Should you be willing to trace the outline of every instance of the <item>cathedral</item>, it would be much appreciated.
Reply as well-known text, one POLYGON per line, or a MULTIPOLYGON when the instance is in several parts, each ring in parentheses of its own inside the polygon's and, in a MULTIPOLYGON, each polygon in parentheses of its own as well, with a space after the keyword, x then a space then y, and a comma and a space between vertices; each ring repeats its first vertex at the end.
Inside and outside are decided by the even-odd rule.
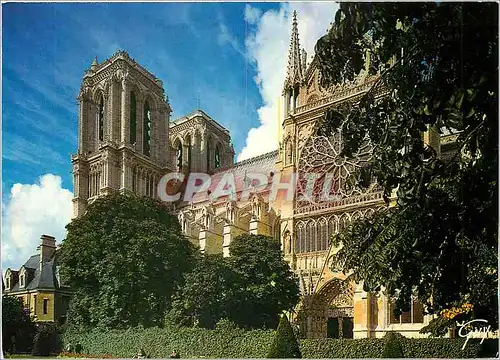
MULTIPOLYGON (((344 274, 332 270, 330 264, 337 250, 330 243, 330 238, 351 222, 395 203, 395 193, 387 199, 375 183, 363 189, 347 189, 345 184, 350 173, 370 162, 371 146, 368 140, 354 157, 347 159, 340 155, 342 135, 340 130, 327 137, 317 132, 317 126, 327 108, 355 101, 374 85, 376 77, 361 72, 355 81, 341 84, 325 89, 320 84, 321 75, 315 56, 309 64, 305 50, 300 48, 296 13, 294 13, 286 76, 282 91, 283 103, 280 138, 275 151, 235 163, 230 131, 200 109, 178 119, 170 119, 172 110, 161 81, 123 51, 118 51, 110 58, 100 63, 95 59, 83 77, 79 95, 78 150, 72 157, 74 189, 74 217, 82 216, 89 204, 99 196, 118 192, 158 198, 158 184, 163 175, 175 172, 187 174, 197 172, 211 174, 211 186, 188 202, 181 199, 172 207, 187 238, 204 253, 220 253, 230 257, 229 247, 233 238, 244 233, 269 235, 281 243, 284 257, 300 280, 301 300, 292 317, 303 338, 379 338, 389 331, 397 331, 408 337, 420 337, 419 330, 431 321, 417 298, 410 305, 410 310, 396 318, 392 311, 393 302, 382 293, 366 293, 361 284, 346 283, 344 274), (292 198, 270 197, 272 178, 292 179, 297 174, 316 174, 320 184, 328 182, 337 196, 327 202, 317 197, 304 195, 319 192, 318 186, 299 180, 292 198), (235 196, 228 196, 214 200, 209 196, 218 182, 229 172, 235 177, 235 196), (268 184, 246 197, 241 195, 251 172, 263 173, 269 179, 268 184)), ((424 141, 443 157, 453 150, 455 135, 440 135, 432 128, 424 134, 424 141)), ((384 89, 376 90, 377 96, 384 96, 384 89)))

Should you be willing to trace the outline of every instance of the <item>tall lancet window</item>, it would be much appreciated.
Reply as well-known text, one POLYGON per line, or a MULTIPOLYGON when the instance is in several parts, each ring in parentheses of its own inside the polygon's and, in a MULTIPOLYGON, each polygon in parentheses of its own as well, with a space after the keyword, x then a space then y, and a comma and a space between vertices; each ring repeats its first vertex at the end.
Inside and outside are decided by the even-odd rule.
POLYGON ((130 144, 132 144, 136 143, 137 125, 137 110, 136 105, 137 107, 135 93, 132 91, 130 94, 130 144))
POLYGON ((99 134, 98 134, 100 142, 101 141, 103 141, 104 137, 104 99, 102 95, 101 95, 99 103, 98 125, 98 130, 99 134))
POLYGON ((182 144, 180 141, 177 148, 177 171, 180 172, 182 171, 182 159, 183 153, 182 144))
POLYGON ((146 100, 144 107, 144 146, 143 151, 144 149, 144 155, 148 156, 150 155, 151 135, 151 114, 149 104, 146 100))
POLYGON ((220 153, 220 147, 218 144, 215 149, 215 169, 220 168, 221 164, 220 153))

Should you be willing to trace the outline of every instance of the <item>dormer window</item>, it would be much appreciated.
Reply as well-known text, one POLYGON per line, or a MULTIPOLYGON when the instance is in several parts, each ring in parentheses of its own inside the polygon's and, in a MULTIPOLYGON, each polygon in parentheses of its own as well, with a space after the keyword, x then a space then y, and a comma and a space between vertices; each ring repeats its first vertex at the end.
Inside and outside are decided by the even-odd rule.
POLYGON ((19 287, 24 288, 26 285, 27 277, 26 273, 27 275, 26 267, 25 269, 24 266, 20 269, 19 274, 19 287))

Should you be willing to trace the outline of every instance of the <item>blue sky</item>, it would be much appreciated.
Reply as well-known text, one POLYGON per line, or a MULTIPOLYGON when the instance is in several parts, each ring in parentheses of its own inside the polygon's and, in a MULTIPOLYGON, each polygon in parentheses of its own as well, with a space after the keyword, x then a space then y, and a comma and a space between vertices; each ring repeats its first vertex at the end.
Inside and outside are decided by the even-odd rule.
MULTIPOLYGON (((77 149, 77 96, 82 75, 89 66, 94 56, 100 61, 110 57, 117 49, 125 49, 135 59, 162 80, 174 111, 172 117, 179 117, 195 109, 200 98, 200 107, 231 131, 236 153, 243 147, 247 130, 258 123, 256 110, 262 102, 257 86, 253 80, 256 75, 255 65, 246 58, 245 37, 248 26, 244 20, 245 3, 200 3, 196 4, 174 3, 139 3, 21 4, 8 3, 3 6, 3 98, 2 102, 3 138, 3 186, 8 189, 14 182, 33 183, 41 174, 50 173, 61 175, 64 188, 72 189, 70 154, 77 149)), ((261 3, 256 5, 263 10, 279 7, 279 4, 261 3)))
POLYGON ((134 59, 162 80, 173 110, 172 119, 185 115, 199 106, 230 131, 236 153, 235 160, 242 160, 277 148, 281 88, 285 77, 292 21, 292 11, 297 9, 301 44, 311 56, 317 39, 325 33, 338 5, 334 2, 308 3, 165 3, 2 3, 2 268, 18 268, 36 249, 41 234, 54 235, 59 243, 65 236, 65 226, 72 217, 72 180, 70 155, 76 152, 78 108, 76 99, 82 77, 96 55, 99 61, 107 59, 118 49, 126 50, 134 59))

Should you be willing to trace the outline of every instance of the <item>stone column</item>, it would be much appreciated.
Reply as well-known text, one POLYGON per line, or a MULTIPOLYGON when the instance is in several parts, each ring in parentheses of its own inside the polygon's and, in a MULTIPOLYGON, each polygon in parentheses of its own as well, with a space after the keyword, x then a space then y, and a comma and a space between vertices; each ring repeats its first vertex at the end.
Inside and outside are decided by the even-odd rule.
POLYGON ((206 137, 204 133, 202 133, 200 139, 200 149, 201 149, 200 153, 199 170, 200 172, 204 172, 207 170, 206 157, 207 146, 206 137))
POLYGON ((354 324, 353 333, 353 338, 371 338, 371 316, 372 318, 371 309, 371 294, 367 292, 363 291, 363 283, 361 283, 356 286, 356 288, 353 299, 354 304, 353 315, 353 326, 354 324))
POLYGON ((121 177, 120 192, 122 193, 132 191, 132 175, 131 162, 129 157, 127 154, 123 153, 122 162, 121 177))
POLYGON ((144 154, 144 137, 143 133, 144 129, 144 100, 141 96, 141 98, 137 98, 137 111, 136 118, 137 122, 136 127, 136 145, 135 150, 139 153, 144 154))
MULTIPOLYGON (((283 119, 284 119, 288 116, 289 112, 289 102, 288 91, 285 91, 284 96, 283 94, 284 110, 283 119)), ((280 125, 281 127, 281 124, 280 125)))
POLYGON ((199 166, 200 160, 200 146, 198 137, 196 131, 193 136, 192 157, 192 171, 196 172, 200 171, 200 164, 199 166))
POLYGON ((82 93, 78 96, 79 104, 79 114, 78 149, 80 152, 84 152, 88 151, 88 130, 89 132, 88 121, 89 101, 84 97, 86 96, 82 93))
POLYGON ((162 148, 160 151, 160 156, 162 156, 162 161, 165 167, 170 160, 170 156, 171 156, 170 152, 169 139, 169 120, 170 115, 167 107, 164 107, 161 111, 160 121, 161 121, 163 131, 160 135, 162 139, 162 148))
POLYGON ((190 143, 183 143, 183 164, 182 169, 183 167, 183 172, 188 172, 190 171, 189 162, 188 163, 189 158, 188 153, 190 149, 191 145, 190 143))
POLYGON ((222 251, 224 257, 228 257, 231 255, 230 254, 229 250, 231 242, 235 239, 234 238, 240 235, 245 233, 246 232, 242 229, 230 223, 226 223, 223 228, 223 232, 222 251))
POLYGON ((109 139, 114 142, 120 137, 116 133, 117 129, 115 115, 117 112, 115 108, 116 104, 115 97, 116 93, 115 88, 115 82, 111 78, 109 86, 109 96, 107 116, 108 121, 109 125, 108 127, 109 131, 109 139))
POLYGON ((129 116, 130 118, 129 110, 130 106, 129 105, 129 85, 125 76, 122 80, 121 106, 121 142, 126 144, 130 144, 130 129, 129 116))

